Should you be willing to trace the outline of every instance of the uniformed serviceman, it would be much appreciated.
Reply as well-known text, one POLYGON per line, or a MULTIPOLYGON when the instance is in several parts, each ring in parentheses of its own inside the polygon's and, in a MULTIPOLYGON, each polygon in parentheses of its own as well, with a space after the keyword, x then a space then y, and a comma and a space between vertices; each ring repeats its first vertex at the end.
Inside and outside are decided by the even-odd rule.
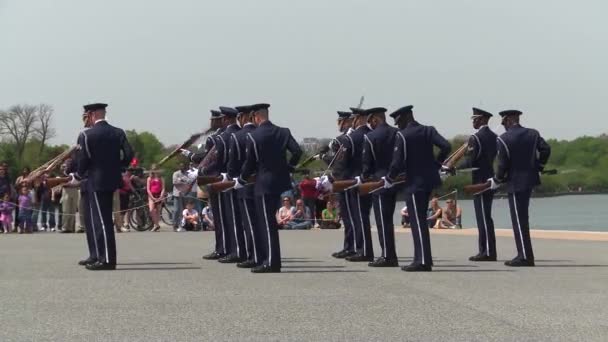
MULTIPOLYGON (((99 253, 98 252, 95 236, 95 232, 91 224, 91 220, 89 198, 87 193, 86 180, 87 175, 83 174, 80 183, 80 197, 79 210, 82 210, 80 217, 84 219, 79 225, 84 226, 89 253, 89 257, 80 261, 79 260, 79 265, 84 266, 90 265, 97 262, 99 253)), ((91 105, 85 105, 82 117, 84 128, 86 131, 92 124, 89 114, 91 109, 91 105)), ((72 161, 69 167, 66 171, 67 174, 76 173, 78 170, 78 161, 77 156, 71 160, 72 161)), ((78 135, 77 143, 80 148, 83 148, 85 144, 84 136, 82 133, 78 135)))
POLYGON ((78 171, 74 175, 75 179, 80 180, 87 176, 87 186, 91 215, 90 221, 95 233, 98 250, 98 261, 85 267, 90 270, 114 270, 116 266, 116 245, 113 226, 112 208, 113 194, 122 184, 122 170, 128 167, 133 157, 133 152, 124 131, 109 124, 105 119, 107 105, 102 103, 89 105, 89 115, 93 125, 87 130, 81 133, 84 144, 77 154, 78 171))
POLYGON ((508 266, 534 266, 534 258, 529 229, 529 203, 532 190, 535 186, 540 185, 540 175, 551 154, 551 148, 536 130, 522 127, 519 122, 522 112, 517 110, 507 110, 499 113, 502 118, 502 123, 506 130, 497 140, 498 153, 497 157, 498 161, 496 176, 488 180, 492 183, 491 189, 496 189, 501 184, 506 184, 506 189, 508 193, 511 218, 518 255, 513 259, 504 263, 508 266))
MULTIPOLYGON (((361 178, 365 181, 372 180, 379 180, 387 175, 393 155, 393 149, 395 145, 395 137, 398 129, 387 124, 386 119, 386 108, 379 107, 365 110, 368 123, 373 130, 365 135, 365 141, 363 149, 363 165, 361 178)), ((395 209, 396 201, 396 188, 385 189, 383 188, 372 193, 372 200, 374 213, 382 255, 368 265, 372 267, 398 267, 398 261, 395 246, 393 214, 395 209)))
MULTIPOLYGON (((182 154, 192 162, 199 165, 211 152, 208 158, 203 168, 199 170, 199 175, 215 176, 219 175, 219 159, 218 161, 219 150, 225 148, 218 136, 224 131, 223 122, 223 116, 219 110, 211 110, 210 125, 210 129, 216 129, 205 141, 204 146, 200 146, 198 151, 195 154, 188 150, 182 150, 182 154)), ((203 256, 203 259, 210 260, 217 260, 227 255, 228 249, 224 238, 223 211, 223 206, 220 200, 220 195, 215 193, 209 194, 209 199, 214 220, 215 247, 213 252, 203 256)))
MULTIPOLYGON (((331 169, 332 175, 335 180, 343 180, 353 178, 347 176, 349 169, 349 149, 352 144, 348 135, 352 128, 352 113, 347 111, 338 111, 338 129, 341 134, 332 140, 330 144, 330 153, 321 157, 331 169)), ((344 226, 344 236, 343 249, 331 255, 336 258, 344 258, 356 254, 357 248, 357 241, 353 226, 353 213, 350 207, 350 202, 349 197, 352 196, 353 190, 345 190, 337 195, 341 212, 341 216, 344 226)))
POLYGON ((448 155, 451 149, 449 142, 437 132, 434 127, 422 125, 415 120, 412 111, 413 106, 406 106, 396 111, 390 115, 395 118, 399 126, 404 128, 397 132, 392 162, 388 174, 385 178, 385 188, 391 188, 397 176, 405 175, 405 182, 404 186, 406 202, 410 219, 415 252, 413 262, 408 266, 402 267, 404 271, 412 272, 421 271, 431 271, 433 266, 429 230, 426 218, 431 192, 441 184, 440 171, 442 163, 448 155), (440 150, 436 159, 433 150, 436 145, 440 150))
POLYGON ((262 258, 261 264, 251 269, 255 273, 268 273, 281 272, 281 257, 278 230, 278 224, 275 217, 276 212, 280 206, 280 194, 291 188, 291 178, 290 174, 294 169, 302 155, 302 150, 291 134, 289 129, 276 126, 269 120, 269 104, 256 104, 251 107, 257 129, 248 134, 246 160, 240 176, 236 181, 235 188, 241 188, 251 176, 255 175, 255 181, 254 190, 258 225, 266 229, 253 232, 264 236, 256 236, 256 246, 260 251, 262 258), (286 159, 286 151, 290 152, 291 156, 288 163, 286 159))
POLYGON ((349 198, 351 200, 350 205, 354 215, 353 219, 355 231, 357 235, 357 245, 358 249, 357 254, 346 257, 345 260, 353 262, 369 262, 374 261, 374 256, 371 235, 370 215, 372 204, 370 195, 360 195, 357 188, 361 183, 360 175, 362 174, 363 164, 362 155, 363 157, 364 136, 371 131, 367 125, 367 117, 364 109, 357 108, 350 108, 352 112, 354 131, 349 135, 352 145, 350 150, 351 156, 350 168, 351 174, 356 176, 357 184, 351 188, 352 192, 349 198))
MULTIPOLYGON (((496 142, 497 135, 488 127, 488 122, 493 115, 490 113, 481 109, 473 108, 473 113, 472 120, 473 126, 477 131, 469 138, 465 160, 457 168, 476 168, 472 173, 472 184, 484 183, 488 178, 494 177, 494 162, 497 153, 496 142)), ((474 196, 474 205, 477 224, 479 233, 478 244, 478 253, 468 259, 474 261, 496 261, 497 257, 494 225, 492 217, 492 207, 494 195, 494 191, 490 190, 474 196)))
MULTIPOLYGON (((245 260, 236 265, 240 268, 252 268, 259 265, 261 260, 261 256, 256 247, 256 241, 253 239, 254 235, 254 230, 259 230, 264 228, 257 225, 254 197, 254 184, 245 184, 241 189, 235 190, 241 222, 245 253, 245 260)), ((248 134, 254 131, 256 127, 253 123, 253 117, 251 113, 251 106, 239 106, 234 108, 238 111, 237 121, 241 129, 231 135, 229 142, 229 153, 227 170, 229 179, 235 179, 239 177, 246 158, 246 145, 248 134)), ((264 235, 261 231, 257 236, 264 235)))

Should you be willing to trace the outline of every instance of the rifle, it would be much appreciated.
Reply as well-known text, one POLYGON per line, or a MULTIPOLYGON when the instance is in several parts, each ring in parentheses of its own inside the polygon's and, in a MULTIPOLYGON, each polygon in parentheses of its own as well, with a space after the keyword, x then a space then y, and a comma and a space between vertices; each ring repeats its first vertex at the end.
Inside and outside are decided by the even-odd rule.
MULTIPOLYGON (((359 194, 363 196, 374 192, 384 187, 384 181, 382 180, 377 180, 379 181, 375 181, 365 182, 359 186, 359 194)), ((394 180, 393 184, 399 184, 405 182, 406 179, 404 175, 403 176, 399 176, 394 180)))
POLYGON ((185 149, 189 147, 195 142, 203 136, 206 135, 211 132, 211 129, 209 129, 204 132, 197 133, 192 135, 185 141, 179 146, 166 156, 157 163, 157 166, 160 166, 175 156, 179 154, 181 149, 185 149))
POLYGON ((201 187, 208 185, 212 183, 220 182, 222 179, 222 177, 220 176, 198 176, 197 179, 197 185, 201 187))
POLYGON ((488 181, 484 183, 473 184, 464 186, 464 191, 469 194, 478 194, 486 191, 490 189, 491 185, 491 181, 488 181))
MULTIPOLYGON (((234 187, 237 181, 233 180, 229 180, 231 181, 220 182, 216 182, 209 184, 206 186, 207 192, 212 193, 217 193, 225 191, 230 189, 234 187)), ((253 175, 246 180, 246 184, 254 183, 256 179, 256 175, 253 175)))
POLYGON ((354 186, 357 182, 357 181, 353 179, 348 179, 350 180, 343 180, 333 181, 332 186, 332 191, 335 193, 342 192, 348 188, 354 186))

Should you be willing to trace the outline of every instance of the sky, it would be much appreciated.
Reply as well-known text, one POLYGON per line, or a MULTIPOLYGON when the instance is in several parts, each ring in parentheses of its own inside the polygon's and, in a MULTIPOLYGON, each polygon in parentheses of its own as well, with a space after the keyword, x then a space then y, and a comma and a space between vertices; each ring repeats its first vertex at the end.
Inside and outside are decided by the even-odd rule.
MULTIPOLYGON (((608 132, 608 112, 605 100, 608 94, 608 0, 565 1, 561 0, 437 0, 433 1, 411 0, 290 0, 179 0, 169 1, 117 0, 95 1, 71 0, 0 0, 0 109, 21 103, 47 103, 55 107, 56 143, 74 143, 81 126, 82 105, 91 102, 108 102, 108 120, 122 128, 153 132, 166 144, 180 143, 191 134, 207 128, 210 108, 266 102, 271 104, 271 121, 290 128, 296 138, 336 136, 336 111, 357 105, 361 96, 365 96, 364 107, 384 106, 391 111, 411 103, 418 122, 435 126, 445 137, 471 133, 470 121, 471 107, 479 107, 495 113, 505 109, 521 109, 523 126, 536 128, 547 138, 569 139, 608 132)), ((494 119, 489 126, 498 127, 499 119, 494 119)))

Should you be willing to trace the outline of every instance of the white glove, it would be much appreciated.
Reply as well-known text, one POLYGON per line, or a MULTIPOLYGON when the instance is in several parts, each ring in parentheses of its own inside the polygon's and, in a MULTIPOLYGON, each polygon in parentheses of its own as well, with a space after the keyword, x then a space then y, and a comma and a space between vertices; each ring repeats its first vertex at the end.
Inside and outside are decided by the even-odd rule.
POLYGON ((449 174, 445 172, 442 169, 441 171, 439 171, 440 178, 443 182, 444 181, 449 177, 449 174))
POLYGON ((491 184, 490 189, 493 190, 498 189, 500 185, 500 184, 496 182, 494 178, 489 178, 488 180, 491 184))
POLYGON ((359 187, 362 183, 360 176, 359 176, 355 177, 355 179, 356 183, 353 185, 347 188, 346 190, 348 190, 359 187))
POLYGON ((328 176, 324 175, 325 176, 314 178, 317 182, 316 187, 317 190, 321 190, 323 192, 331 192, 332 188, 332 184, 328 176))
POLYGON ((385 189, 389 189, 393 187, 394 186, 393 183, 389 182, 386 178, 387 177, 382 177, 383 182, 384 180, 384 184, 383 186, 385 189))
POLYGON ((190 151, 186 149, 180 149, 181 154, 187 158, 190 158, 193 153, 190 151))
POLYGON ((70 185, 75 185, 79 182, 78 181, 76 178, 74 173, 70 173, 68 176, 70 177, 70 181, 67 183, 70 185))
POLYGON ((240 183, 238 179, 235 179, 235 184, 233 188, 235 190, 237 190, 243 188, 244 186, 240 183))
POLYGON ((229 178, 227 174, 228 173, 221 173, 222 180, 221 181, 221 182, 225 182, 229 180, 229 178))

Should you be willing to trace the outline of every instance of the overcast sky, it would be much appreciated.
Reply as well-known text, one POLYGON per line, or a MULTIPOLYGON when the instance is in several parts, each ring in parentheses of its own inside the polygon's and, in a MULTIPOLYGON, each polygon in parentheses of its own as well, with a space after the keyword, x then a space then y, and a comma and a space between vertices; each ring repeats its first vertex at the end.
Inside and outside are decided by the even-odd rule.
POLYGON ((607 95, 608 91, 608 1, 519 0, 515 1, 471 0, 417 1, 395 0, 257 0, 186 1, 118 0, 95 1, 73 0, 0 0, 0 109, 18 103, 47 103, 55 106, 56 143, 74 143, 80 128, 81 105, 90 102, 109 102, 109 121, 123 128, 152 131, 166 143, 180 143, 192 133, 206 127, 210 109, 222 105, 239 105, 260 102, 271 102, 271 119, 277 124, 290 127, 297 139, 308 136, 334 137, 336 112, 356 105, 363 94, 366 106, 384 106, 391 110, 412 103, 418 122, 434 125, 446 137, 471 132, 469 117, 472 105, 494 112, 510 108, 524 110, 523 125, 538 128, 545 137, 570 139, 580 135, 595 135, 608 131, 607 95))

